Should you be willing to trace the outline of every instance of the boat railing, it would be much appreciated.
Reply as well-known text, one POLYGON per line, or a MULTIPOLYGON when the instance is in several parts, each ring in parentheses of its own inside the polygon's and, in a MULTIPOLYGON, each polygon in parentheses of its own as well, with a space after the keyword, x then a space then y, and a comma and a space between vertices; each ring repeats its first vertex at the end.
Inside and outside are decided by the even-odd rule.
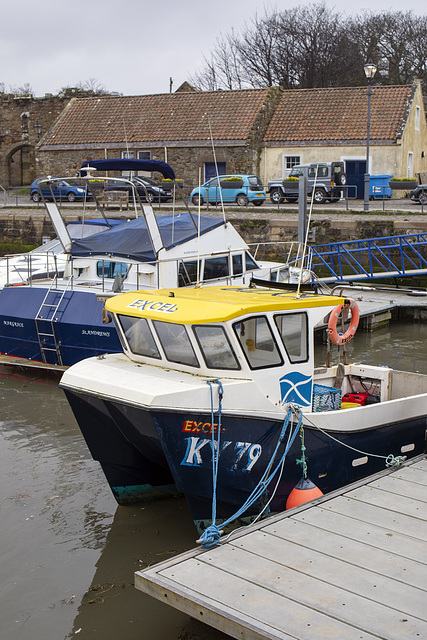
MULTIPOLYGON (((227 256, 227 260, 220 264, 216 273, 210 273, 207 278, 203 272, 203 261, 215 257, 212 253, 199 255, 192 258, 177 257, 145 262, 122 260, 118 257, 91 257, 87 259, 95 267, 87 271, 87 265, 83 266, 81 258, 75 258, 71 255, 58 254, 52 251, 23 254, 14 254, 5 257, 2 270, 0 262, 0 275, 3 270, 4 286, 30 285, 47 280, 58 283, 58 279, 63 279, 72 291, 76 286, 96 288, 103 293, 115 294, 123 291, 168 286, 193 286, 200 281, 204 283, 244 284, 248 285, 253 273, 252 269, 234 274, 232 268, 232 258, 236 250, 220 251, 219 257, 227 256), (190 268, 188 263, 199 260, 199 273, 194 267, 190 268), (119 268, 111 272, 111 262, 119 263, 119 268), (176 273, 176 283, 170 276, 176 273)), ((262 265, 264 273, 268 270, 269 274, 262 277, 273 280, 284 280, 292 269, 294 274, 304 265, 303 270, 311 273, 311 255, 309 247, 304 255, 300 243, 292 243, 257 243, 252 255, 260 262, 265 258, 270 260, 273 254, 276 258, 276 265, 269 268, 267 263, 262 265)))
POLYGON ((312 266, 312 252, 310 246, 305 246, 299 242, 291 241, 289 242, 264 242, 252 243, 248 245, 252 255, 256 260, 261 261, 264 259, 270 260, 275 257, 277 261, 289 266, 311 270, 312 266))
POLYGON ((63 273, 63 268, 62 264, 58 264, 58 256, 56 252, 52 251, 38 251, 37 253, 17 254, 10 254, 3 257, 0 262, 0 272, 3 276, 3 286, 15 286, 27 284, 31 286, 32 282, 44 279, 57 277, 63 273))

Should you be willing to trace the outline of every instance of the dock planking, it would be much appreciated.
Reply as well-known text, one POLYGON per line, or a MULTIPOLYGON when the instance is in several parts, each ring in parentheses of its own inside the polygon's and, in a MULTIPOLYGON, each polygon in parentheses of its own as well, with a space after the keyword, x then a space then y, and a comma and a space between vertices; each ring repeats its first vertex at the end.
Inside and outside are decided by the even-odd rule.
POLYGON ((427 459, 424 455, 394 470, 387 470, 329 494, 311 503, 271 517, 237 532, 221 544, 209 550, 197 548, 160 564, 135 572, 135 587, 235 638, 250 640, 273 639, 323 640, 327 638, 343 640, 365 640, 372 639, 401 640, 427 637, 427 459))

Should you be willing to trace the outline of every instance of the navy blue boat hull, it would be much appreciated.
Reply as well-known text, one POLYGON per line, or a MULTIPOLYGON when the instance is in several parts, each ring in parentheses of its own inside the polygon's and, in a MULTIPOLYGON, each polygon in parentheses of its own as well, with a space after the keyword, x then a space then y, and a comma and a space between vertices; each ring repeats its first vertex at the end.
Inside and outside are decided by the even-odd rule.
POLYGON ((45 320, 38 320, 38 329, 37 333, 36 317, 48 291, 47 288, 21 286, 4 288, 0 293, 0 353, 15 357, 58 365, 70 366, 83 359, 94 356, 122 351, 118 335, 113 323, 106 325, 102 323, 102 311, 104 304, 98 300, 94 293, 72 290, 66 292, 61 301, 61 293, 50 293, 48 300, 50 306, 42 308, 45 320), (43 354, 40 347, 38 332, 43 343, 43 354), (55 317, 52 323, 52 313, 55 317))
MULTIPOLYGON (((94 458, 100 462, 115 497, 120 504, 147 499, 148 487, 165 493, 174 481, 178 491, 184 493, 197 526, 201 531, 210 524, 212 499, 212 454, 210 413, 152 410, 65 389, 68 400, 94 458)), ((318 430, 305 426, 304 433, 309 477, 325 493, 385 469, 385 457, 391 454, 397 456, 402 455, 402 447, 413 445, 407 456, 411 457, 424 453, 426 417, 379 426, 374 429, 333 434, 342 443, 369 454, 366 463, 354 466, 353 461, 365 456, 336 442, 318 430)), ((217 495, 217 522, 230 517, 245 501, 258 482, 270 460, 282 427, 282 422, 228 415, 223 417, 217 495)), ((298 435, 287 456, 282 475, 274 498, 269 506, 270 511, 284 511, 287 497, 302 476, 302 467, 296 461, 301 458, 301 443, 298 435)), ((257 514, 269 498, 276 483, 277 476, 265 494, 246 515, 257 514)))

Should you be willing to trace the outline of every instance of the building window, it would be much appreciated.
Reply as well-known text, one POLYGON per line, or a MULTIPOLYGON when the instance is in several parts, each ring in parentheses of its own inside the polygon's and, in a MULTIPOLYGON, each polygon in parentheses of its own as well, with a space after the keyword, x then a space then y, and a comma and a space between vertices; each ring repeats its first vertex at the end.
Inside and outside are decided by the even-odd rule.
MULTIPOLYGON (((137 151, 137 159, 140 160, 149 160, 151 159, 151 155, 150 151, 137 151)), ((151 172, 147 171, 138 171, 136 175, 149 177, 151 176, 151 172)))
POLYGON ((291 170, 294 166, 301 164, 301 156, 291 156, 283 155, 282 158, 282 162, 283 168, 282 173, 283 175, 287 175, 291 170))
MULTIPOLYGON (((121 159, 134 159, 135 157, 139 160, 150 160, 151 156, 150 151, 137 151, 135 156, 135 151, 121 151, 121 159)), ((146 176, 150 177, 152 172, 142 171, 135 172, 131 171, 122 171, 122 177, 129 178, 133 177, 135 175, 146 176)))
POLYGON ((415 130, 418 131, 420 130, 420 118, 421 110, 420 106, 416 106, 415 119, 415 130))

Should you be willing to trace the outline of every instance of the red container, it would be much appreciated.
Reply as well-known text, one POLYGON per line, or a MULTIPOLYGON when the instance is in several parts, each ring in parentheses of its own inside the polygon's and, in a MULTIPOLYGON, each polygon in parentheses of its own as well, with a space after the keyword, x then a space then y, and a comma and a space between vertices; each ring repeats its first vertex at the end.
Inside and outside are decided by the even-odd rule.
POLYGON ((365 405, 367 397, 371 395, 370 394, 366 392, 364 393, 349 393, 345 394, 342 398, 342 402, 349 402, 356 403, 361 405, 365 405))

